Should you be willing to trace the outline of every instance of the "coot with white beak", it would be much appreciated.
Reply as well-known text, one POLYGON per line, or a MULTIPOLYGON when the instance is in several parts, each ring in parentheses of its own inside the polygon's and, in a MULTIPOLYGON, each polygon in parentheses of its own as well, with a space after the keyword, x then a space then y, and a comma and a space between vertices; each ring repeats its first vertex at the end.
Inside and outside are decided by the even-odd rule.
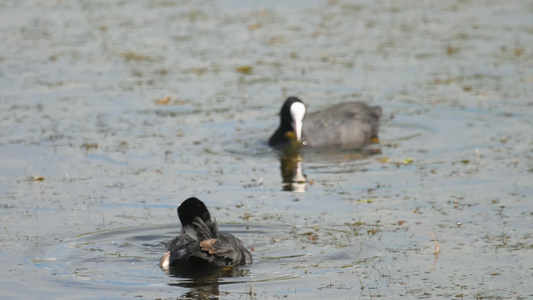
POLYGON ((275 147, 288 143, 292 139, 299 141, 305 146, 312 147, 338 146, 358 148, 378 140, 379 120, 382 114, 382 109, 378 106, 371 107, 362 102, 351 102, 334 105, 324 110, 312 113, 306 114, 306 107, 302 101, 296 97, 289 97, 284 103, 280 112, 280 124, 278 128, 270 138, 268 142, 270 146, 275 147))

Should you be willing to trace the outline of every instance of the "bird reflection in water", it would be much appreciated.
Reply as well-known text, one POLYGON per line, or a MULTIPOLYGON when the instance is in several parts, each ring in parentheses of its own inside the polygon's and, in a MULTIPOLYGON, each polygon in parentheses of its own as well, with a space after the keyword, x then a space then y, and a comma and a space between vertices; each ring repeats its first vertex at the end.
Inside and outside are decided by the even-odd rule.
POLYGON ((335 147, 324 147, 316 149, 311 149, 303 147, 301 142, 292 139, 291 142, 283 146, 278 148, 282 181, 282 191, 305 192, 308 184, 312 184, 302 170, 302 166, 304 161, 304 156, 320 157, 320 160, 335 162, 340 160, 345 161, 349 161, 362 160, 374 155, 378 155, 382 153, 377 140, 369 147, 361 147, 348 150, 335 147))
POLYGON ((283 191, 301 192, 305 192, 307 184, 306 176, 302 172, 302 156, 300 153, 300 143, 296 141, 292 141, 291 143, 280 149, 279 155, 281 166, 281 171, 283 186, 283 191))
MULTIPOLYGON (((219 286, 222 284, 234 283, 239 282, 238 277, 245 277, 250 275, 250 270, 237 267, 232 267, 214 271, 206 272, 194 272, 177 269, 166 270, 166 273, 171 276, 178 279, 178 281, 169 283, 167 285, 180 287, 190 289, 179 298, 181 299, 221 299, 226 297, 227 293, 223 291, 220 291, 219 286)), ((246 282, 243 278, 242 282, 246 282)))

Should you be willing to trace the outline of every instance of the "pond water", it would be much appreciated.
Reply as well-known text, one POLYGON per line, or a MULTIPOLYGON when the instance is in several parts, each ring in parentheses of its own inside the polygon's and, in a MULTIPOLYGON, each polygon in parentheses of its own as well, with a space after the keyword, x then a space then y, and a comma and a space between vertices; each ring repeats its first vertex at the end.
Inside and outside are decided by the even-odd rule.
POLYGON ((528 1, 455 1, 451 2, 389 1, 172 1, 55 1, 9 0, 0 2, 0 200, 0 261, 3 265, 0 298, 43 298, 254 299, 462 298, 521 299, 533 297, 533 99, 533 5, 528 1), (362 101, 383 107, 379 144, 360 150, 305 150, 297 160, 305 182, 291 182, 282 176, 284 157, 265 144, 278 123, 278 108, 290 94, 304 99, 310 112, 343 101, 362 101), (252 252, 255 264, 237 270, 230 276, 196 279, 168 276, 157 265, 165 243, 180 232, 176 206, 191 195, 204 200, 223 230, 237 235, 252 252))

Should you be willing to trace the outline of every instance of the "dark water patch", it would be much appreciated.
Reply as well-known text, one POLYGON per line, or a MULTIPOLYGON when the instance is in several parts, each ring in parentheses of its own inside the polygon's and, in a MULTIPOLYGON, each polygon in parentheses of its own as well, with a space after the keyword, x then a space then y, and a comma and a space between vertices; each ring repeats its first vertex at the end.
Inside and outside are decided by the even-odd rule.
POLYGON ((168 277, 157 265, 159 257, 165 250, 164 244, 180 231, 176 225, 164 225, 122 228, 83 233, 72 237, 65 237, 41 247, 39 253, 26 258, 25 263, 41 269, 57 282, 61 277, 66 282, 73 280, 76 285, 88 287, 92 285, 101 289, 111 289, 124 286, 133 287, 159 286, 163 284, 184 288, 210 287, 216 289, 229 285, 270 283, 275 284, 288 280, 294 280, 303 276, 323 276, 329 273, 334 274, 344 269, 368 264, 377 259, 376 257, 366 257, 368 251, 365 240, 359 237, 367 235, 364 231, 357 233, 365 225, 359 224, 354 227, 345 225, 334 228, 310 227, 235 225, 220 225, 221 230, 234 234, 243 240, 244 244, 253 246, 254 265, 238 268, 234 272, 220 276, 191 279, 180 277, 168 277), (357 252, 348 249, 346 243, 353 244, 355 238, 359 244, 357 252), (278 268, 283 266, 283 272, 278 268))

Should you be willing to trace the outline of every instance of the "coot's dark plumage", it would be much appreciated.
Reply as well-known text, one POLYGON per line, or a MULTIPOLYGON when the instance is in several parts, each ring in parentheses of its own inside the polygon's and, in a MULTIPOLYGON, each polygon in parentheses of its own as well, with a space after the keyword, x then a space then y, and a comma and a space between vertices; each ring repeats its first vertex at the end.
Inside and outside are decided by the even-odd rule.
POLYGON ((200 272, 248 264, 252 264, 252 257, 250 252, 245 249, 241 241, 234 236, 228 233, 219 232, 215 222, 211 220, 210 214, 204 203, 196 198, 192 197, 184 201, 177 209, 179 218, 182 225, 181 233, 169 243, 167 252, 161 257, 160 266, 165 269, 180 269, 189 272, 200 272))
POLYGON ((280 112, 280 124, 278 128, 269 139, 269 145, 274 147, 284 144, 290 141, 289 133, 293 133, 295 139, 302 142, 302 144, 310 147, 339 146, 345 145, 353 147, 359 147, 371 142, 378 137, 379 122, 382 112, 381 108, 377 106, 371 107, 361 102, 353 102, 338 104, 321 111, 307 114, 305 106, 301 100, 295 97, 289 97, 284 103, 280 112))

